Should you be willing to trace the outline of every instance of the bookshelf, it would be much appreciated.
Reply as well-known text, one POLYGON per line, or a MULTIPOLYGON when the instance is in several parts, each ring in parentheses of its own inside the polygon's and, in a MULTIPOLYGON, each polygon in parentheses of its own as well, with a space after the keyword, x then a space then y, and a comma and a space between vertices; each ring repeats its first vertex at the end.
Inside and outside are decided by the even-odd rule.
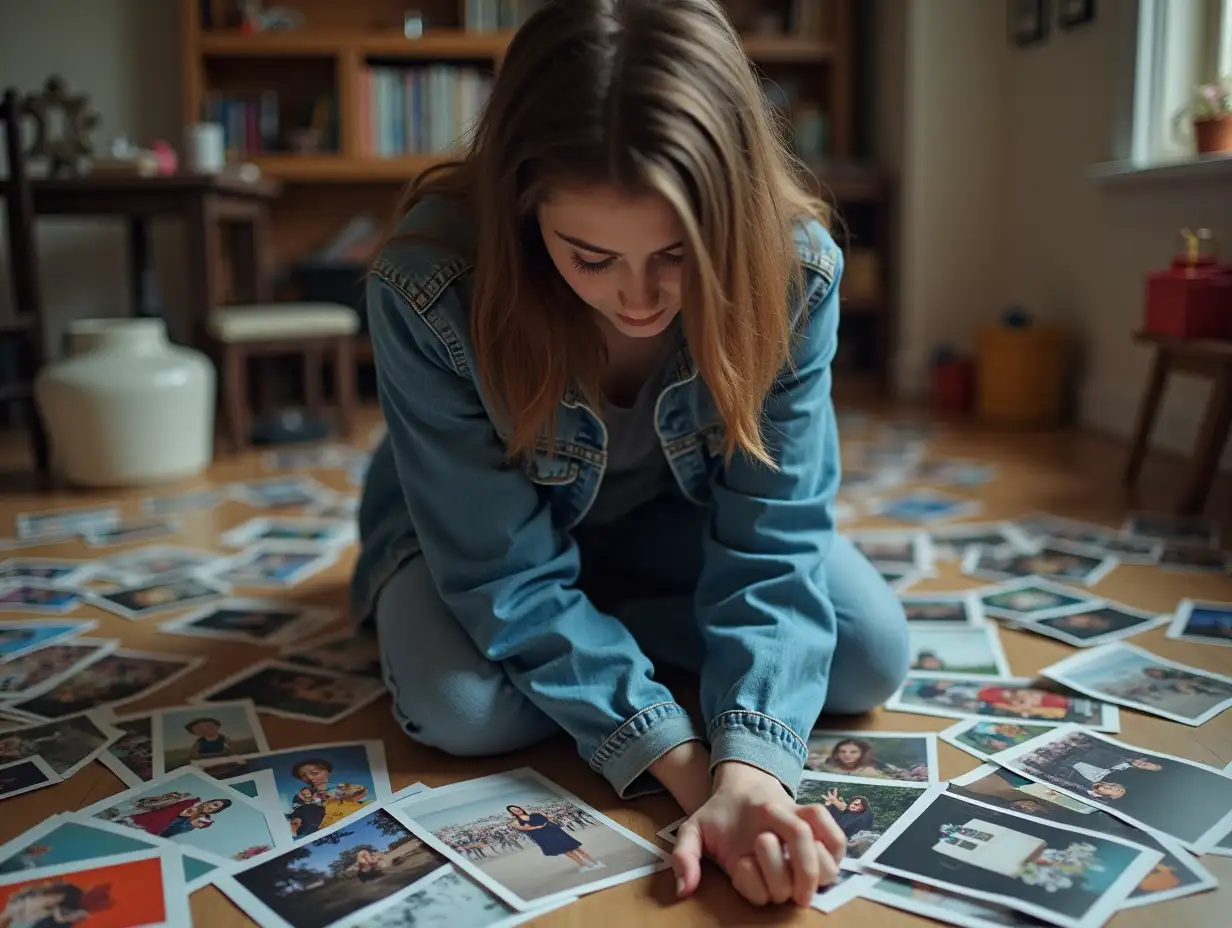
MULTIPOLYGON (((498 74, 517 21, 537 0, 282 0, 275 6, 293 18, 278 29, 251 28, 239 22, 242 0, 182 0, 183 113, 186 125, 208 118, 225 124, 231 158, 252 162, 285 183, 285 193, 272 209, 270 238, 276 264, 284 271, 314 250, 353 217, 364 212, 385 219, 396 204, 401 187, 431 165, 452 156, 489 81, 498 74), (409 39, 403 28, 408 7, 422 15, 421 31, 409 39)), ((831 198, 860 210, 885 201, 885 185, 876 171, 843 169, 856 156, 855 76, 857 0, 726 0, 726 5, 773 100, 800 131, 799 113, 808 112, 821 147, 811 158, 801 151, 831 198)), ((863 319, 885 315, 885 301, 876 293, 853 298, 850 313, 863 319)), ((285 296, 297 295, 285 276, 278 288, 285 296)), ((883 341, 884 329, 878 323, 873 341, 883 341)))

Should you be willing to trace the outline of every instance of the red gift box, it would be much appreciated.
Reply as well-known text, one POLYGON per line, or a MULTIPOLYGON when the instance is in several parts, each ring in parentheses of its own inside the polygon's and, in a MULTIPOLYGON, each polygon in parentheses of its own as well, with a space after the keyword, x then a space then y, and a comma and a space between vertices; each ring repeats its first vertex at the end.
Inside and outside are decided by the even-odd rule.
POLYGON ((1152 273, 1148 276, 1144 329, 1146 333, 1186 338, 1203 338, 1232 339, 1232 266, 1220 264, 1215 254, 1201 252, 1203 238, 1185 230, 1187 252, 1175 257, 1169 269, 1152 273))

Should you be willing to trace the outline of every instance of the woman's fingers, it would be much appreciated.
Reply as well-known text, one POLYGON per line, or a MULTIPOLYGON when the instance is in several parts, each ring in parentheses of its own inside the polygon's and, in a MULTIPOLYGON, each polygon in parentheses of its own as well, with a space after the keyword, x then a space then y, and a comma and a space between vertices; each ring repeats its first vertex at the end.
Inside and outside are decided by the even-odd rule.
POLYGON ((734 888, 752 904, 758 906, 765 906, 770 900, 770 895, 757 862, 753 856, 746 855, 738 859, 731 872, 731 879, 734 888))
POLYGON ((822 806, 816 804, 798 807, 797 815, 810 829, 815 840, 828 850, 836 863, 840 863, 845 858, 847 838, 827 810, 822 806))
POLYGON ((772 831, 786 848, 791 861, 794 888, 793 895, 798 904, 807 905, 816 893, 819 876, 819 867, 816 854, 815 839, 810 826, 797 816, 797 806, 788 807, 778 804, 767 804, 760 809, 764 829, 772 831))
POLYGON ((754 853, 765 885, 771 900, 776 903, 784 903, 793 897, 793 883, 792 868, 784 858, 783 846, 776 835, 770 832, 762 832, 754 841, 754 853))
POLYGON ((702 844, 700 828, 691 820, 687 820, 678 828, 677 841, 672 857, 672 863, 676 878, 677 898, 684 898, 692 894, 700 883, 702 844))
POLYGON ((829 850, 819 842, 815 842, 814 846, 818 857, 819 870, 818 887, 826 887, 832 884, 836 879, 840 870, 839 864, 829 850))

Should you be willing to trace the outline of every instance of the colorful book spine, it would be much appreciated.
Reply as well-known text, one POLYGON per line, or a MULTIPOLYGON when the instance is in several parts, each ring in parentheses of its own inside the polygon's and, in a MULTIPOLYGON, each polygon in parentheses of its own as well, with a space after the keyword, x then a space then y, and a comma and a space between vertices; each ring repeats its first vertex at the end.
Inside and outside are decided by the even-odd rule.
POLYGON ((479 69, 440 64, 402 68, 375 66, 367 69, 360 84, 364 99, 360 106, 362 149, 366 155, 383 158, 450 153, 459 150, 467 141, 491 91, 492 75, 479 69))

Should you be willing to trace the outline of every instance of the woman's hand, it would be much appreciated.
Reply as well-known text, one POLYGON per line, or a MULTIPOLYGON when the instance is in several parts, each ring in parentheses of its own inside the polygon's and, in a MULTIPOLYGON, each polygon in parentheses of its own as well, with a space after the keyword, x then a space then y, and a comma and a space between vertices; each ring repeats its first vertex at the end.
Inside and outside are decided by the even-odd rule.
POLYGON ((738 892, 755 905, 793 901, 802 906, 810 904, 820 886, 834 881, 846 848, 846 837, 821 805, 798 806, 775 777, 756 768, 735 762, 725 762, 716 769, 711 797, 679 828, 673 860, 679 898, 693 894, 700 881, 702 856, 712 857, 728 874, 738 892))

